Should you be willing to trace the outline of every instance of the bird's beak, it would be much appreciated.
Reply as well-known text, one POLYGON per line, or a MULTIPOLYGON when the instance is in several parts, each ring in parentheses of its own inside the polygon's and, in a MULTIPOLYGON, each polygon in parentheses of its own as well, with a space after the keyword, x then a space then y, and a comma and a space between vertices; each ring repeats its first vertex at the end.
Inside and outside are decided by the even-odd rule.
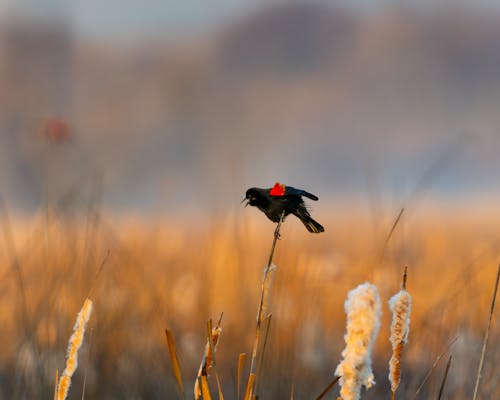
POLYGON ((243 198, 240 204, 243 204, 245 201, 246 199, 247 201, 244 206, 245 207, 247 207, 249 203, 247 198, 243 198))

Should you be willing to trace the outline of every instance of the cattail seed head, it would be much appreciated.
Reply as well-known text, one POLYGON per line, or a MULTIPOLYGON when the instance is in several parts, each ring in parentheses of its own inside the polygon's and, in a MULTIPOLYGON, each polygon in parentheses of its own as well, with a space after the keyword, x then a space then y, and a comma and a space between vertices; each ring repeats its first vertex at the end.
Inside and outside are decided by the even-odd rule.
POLYGON ((392 345, 393 352, 389 364, 389 380, 391 384, 391 389, 393 393, 397 390, 400 382, 401 372, 401 361, 403 349, 408 339, 410 325, 411 303, 411 297, 409 293, 403 289, 392 297, 389 301, 390 309, 392 313, 392 319, 389 339, 392 345))
POLYGON ((57 391, 57 400, 65 400, 71 383, 71 378, 77 367, 78 363, 78 352, 83 342, 84 335, 87 324, 92 312, 93 306, 92 300, 87 298, 84 303, 84 304, 77 317, 74 327, 72 336, 71 336, 68 344, 66 366, 59 381, 57 391))
POLYGON ((343 359, 337 367, 335 373, 340 376, 340 395, 343 400, 358 400, 360 397, 360 392, 362 384, 369 389, 375 382, 371 367, 371 353, 380 327, 381 307, 378 291, 375 285, 368 283, 364 283, 349 292, 348 297, 345 303, 345 308, 347 316, 347 332, 345 338, 346 346, 342 353, 343 359))

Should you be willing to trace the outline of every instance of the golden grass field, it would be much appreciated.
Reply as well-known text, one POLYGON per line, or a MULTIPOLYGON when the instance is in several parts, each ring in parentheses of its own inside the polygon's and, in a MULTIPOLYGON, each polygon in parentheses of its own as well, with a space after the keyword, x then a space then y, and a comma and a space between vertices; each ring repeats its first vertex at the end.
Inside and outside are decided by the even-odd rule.
MULTIPOLYGON (((216 322, 223 311, 222 332, 216 354, 218 372, 225 399, 236 399, 238 354, 248 353, 242 379, 246 382, 255 331, 255 322, 263 270, 269 254, 274 226, 254 209, 236 209, 225 216, 217 215, 207 222, 160 217, 148 223, 92 210, 83 218, 69 216, 53 208, 26 219, 2 214, 2 244, 0 252, 0 399, 48 399, 53 397, 56 370, 64 370, 66 346, 78 313, 91 288, 94 307, 79 356, 79 362, 69 393, 69 399, 179 399, 164 332, 171 329, 177 346, 187 399, 193 397, 193 385, 205 346, 208 318, 216 322)), ((471 399, 493 292, 500 251, 500 214, 476 210, 437 212, 422 209, 414 213, 404 213, 389 240, 385 242, 398 210, 373 218, 367 213, 344 209, 327 217, 316 215, 326 228, 324 235, 310 235, 297 220, 290 218, 283 225, 274 260, 276 266, 269 307, 272 320, 257 391, 260 399, 291 399, 314 399, 333 378, 343 347, 346 318, 343 306, 348 291, 367 280, 378 286, 382 304, 382 323, 372 358, 376 386, 362 394, 362 399, 391 399, 387 365, 392 353, 389 340, 390 313, 387 300, 400 289, 404 265, 408 265, 408 289, 413 299, 409 340, 403 351, 401 384, 395 398, 410 399, 439 355, 443 355, 416 399, 436 399, 449 354, 452 360, 442 399, 471 399)), ((500 331, 494 314, 478 399, 500 398, 497 367, 500 360, 500 331)), ((213 398, 218 398, 214 376, 208 379, 213 398)), ((335 399, 340 391, 336 385, 325 398, 335 399)))

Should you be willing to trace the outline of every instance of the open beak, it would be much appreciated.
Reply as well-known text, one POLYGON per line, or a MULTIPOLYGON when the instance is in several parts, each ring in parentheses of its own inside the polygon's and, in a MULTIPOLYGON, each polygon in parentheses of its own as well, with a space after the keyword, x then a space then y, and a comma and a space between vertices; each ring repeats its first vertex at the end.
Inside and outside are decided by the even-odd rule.
POLYGON ((247 207, 249 203, 249 202, 247 198, 243 198, 240 204, 242 204, 246 201, 247 201, 244 206, 245 207, 247 207))

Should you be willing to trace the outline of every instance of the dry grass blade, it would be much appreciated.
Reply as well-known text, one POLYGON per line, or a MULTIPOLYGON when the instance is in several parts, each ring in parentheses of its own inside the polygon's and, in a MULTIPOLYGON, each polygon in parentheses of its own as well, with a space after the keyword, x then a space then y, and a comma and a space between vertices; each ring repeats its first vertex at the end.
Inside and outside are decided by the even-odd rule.
POLYGON ((201 392, 202 398, 204 400, 211 400, 211 397, 206 376, 200 376, 199 379, 200 384, 201 388, 201 392))
POLYGON ((379 263, 381 264, 384 260, 385 255, 387 248, 389 242, 396 229, 396 228, 400 221, 404 213, 405 209, 401 208, 390 229, 385 239, 380 252, 379 257, 379 263))
POLYGON ((438 400, 441 400, 442 395, 448 374, 451 363, 452 357, 451 354, 448 360, 442 382, 440 388, 438 396, 438 400))
POLYGON ((405 209, 403 208, 401 208, 395 220, 392 225, 390 230, 384 242, 384 246, 386 246, 393 234, 398 224, 404 213, 405 209))
POLYGON ((340 378, 340 376, 336 376, 325 388, 315 399, 316 400, 321 400, 333 387, 339 380, 340 378))
POLYGON ((473 400, 476 400, 479 388, 479 384, 481 377, 481 373, 484 360, 487 343, 488 342, 489 332, 491 327, 491 323, 495 305, 498 286, 499 282, 500 272, 500 263, 498 264, 497 274, 496 281, 493 295, 490 310, 488 324, 484 337, 480 361, 478 368, 475 386, 473 397, 473 400))
POLYGON ((237 380, 237 400, 241 399, 240 398, 241 379, 242 373, 243 368, 246 357, 246 353, 241 353, 239 356, 238 361, 237 380))
POLYGON ((213 328, 212 321, 211 319, 207 321, 206 329, 207 327, 207 342, 210 350, 207 357, 211 355, 211 359, 206 361, 206 365, 209 364, 215 365, 214 352, 215 352, 214 348, 214 344, 212 338, 213 332, 213 328))
MULTIPOLYGON (((216 326, 215 331, 212 326, 212 320, 207 321, 207 338, 209 345, 212 358, 210 361, 216 380, 218 391, 219 400, 223 400, 224 399, 222 391, 219 377, 217 372, 215 356, 215 349, 214 338, 217 342, 220 335, 220 324, 222 317, 221 313, 221 318, 218 323, 217 328, 216 326)), ((208 376, 208 369, 207 374, 208 376)))
POLYGON ((167 328, 165 331, 169 352, 172 365, 173 372, 176 382, 178 386, 179 393, 182 399, 185 399, 183 381, 179 362, 175 342, 171 331, 167 328))
POLYGON ((96 273, 92 284, 89 290, 89 292, 87 296, 89 298, 93 298, 93 294, 94 292, 95 286, 104 268, 110 255, 111 251, 108 249, 96 273))
POLYGON ((254 382, 255 378, 255 374, 254 373, 250 373, 247 385, 246 391, 244 396, 244 400, 250 400, 251 396, 252 389, 254 382))
MULTIPOLYGON (((205 346, 205 350, 198 372, 194 387, 194 398, 198 399, 203 396, 203 388, 200 387, 201 377, 207 377, 212 369, 215 368, 215 362, 214 357, 219 338, 222 331, 222 329, 219 325, 212 329, 212 322, 210 319, 207 324, 207 342, 205 346)), ((217 375, 215 372, 219 390, 219 397, 221 397, 222 393, 220 389, 220 383, 217 375)))
POLYGON ((417 389, 412 399, 416 399, 421 390, 427 381, 441 359, 450 349, 455 342, 457 341, 458 337, 457 335, 449 344, 445 350, 440 354, 436 357, 436 359, 431 367, 427 372, 423 380, 417 389))
POLYGON ((86 373, 84 377, 83 384, 81 400, 84 400, 85 396, 86 384, 87 380, 87 376, 86 373))
POLYGON ((54 400, 57 400, 57 390, 59 377, 58 376, 58 369, 56 369, 55 383, 54 388, 54 397, 53 395, 54 400))
POLYGON ((217 372, 215 372, 215 375, 218 388, 218 392, 219 400, 224 400, 224 397, 222 392, 220 380, 218 376, 217 372))

